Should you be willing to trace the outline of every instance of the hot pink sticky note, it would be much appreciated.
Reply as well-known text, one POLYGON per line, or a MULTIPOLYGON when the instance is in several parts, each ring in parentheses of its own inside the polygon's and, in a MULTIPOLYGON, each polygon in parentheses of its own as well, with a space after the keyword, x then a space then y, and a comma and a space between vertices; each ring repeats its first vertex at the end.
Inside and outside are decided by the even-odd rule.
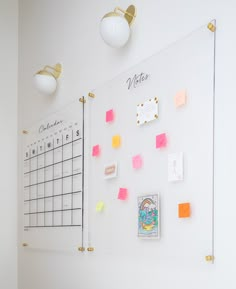
POLYGON ((114 119, 114 113, 113 109, 106 111, 106 122, 112 122, 114 119))
POLYGON ((167 140, 166 135, 167 134, 163 133, 156 136, 156 148, 161 148, 166 147, 167 143, 167 140))
POLYGON ((92 152, 92 156, 95 156, 93 157, 98 156, 100 155, 100 146, 99 145, 95 145, 94 147, 93 145, 92 152))
POLYGON ((119 189, 118 198, 120 200, 126 200, 128 196, 128 192, 126 188, 121 188, 119 189))
POLYGON ((174 98, 175 106, 178 107, 182 106, 186 104, 186 90, 182 90, 180 91, 176 94, 174 98))
POLYGON ((136 155, 132 157, 132 164, 134 169, 138 169, 141 168, 143 163, 141 155, 136 155))

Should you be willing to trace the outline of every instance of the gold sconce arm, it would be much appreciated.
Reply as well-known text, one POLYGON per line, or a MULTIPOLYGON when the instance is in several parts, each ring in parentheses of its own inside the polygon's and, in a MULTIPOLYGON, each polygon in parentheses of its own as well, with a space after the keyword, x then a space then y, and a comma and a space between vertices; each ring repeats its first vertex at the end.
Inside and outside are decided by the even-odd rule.
POLYGON ((130 5, 126 10, 121 9, 123 8, 117 7, 115 8, 114 12, 117 13, 118 13, 118 11, 124 14, 124 16, 128 22, 129 24, 129 26, 131 26, 136 16, 136 7, 134 5, 130 5))
POLYGON ((48 65, 46 65, 43 69, 44 71, 48 71, 46 70, 48 69, 52 70, 51 73, 56 79, 59 78, 60 75, 62 71, 62 67, 61 64, 57 63, 59 64, 57 64, 53 67, 52 67, 48 65))

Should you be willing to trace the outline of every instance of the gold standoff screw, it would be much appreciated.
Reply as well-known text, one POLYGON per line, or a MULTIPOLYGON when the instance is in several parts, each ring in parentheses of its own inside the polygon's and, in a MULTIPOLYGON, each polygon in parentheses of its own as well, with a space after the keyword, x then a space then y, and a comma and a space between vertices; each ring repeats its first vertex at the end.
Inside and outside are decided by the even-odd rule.
POLYGON ((89 92, 88 95, 89 97, 94 98, 95 98, 95 94, 91 92, 89 92))
POLYGON ((84 97, 83 97, 79 99, 80 102, 85 103, 86 103, 86 101, 84 97))
POLYGON ((89 252, 93 252, 94 250, 94 248, 92 247, 88 247, 87 250, 89 252))
POLYGON ((85 251, 85 248, 83 247, 78 247, 78 251, 83 252, 85 251))
POLYGON ((216 30, 216 26, 212 23, 210 22, 207 27, 211 32, 215 32, 216 30))
POLYGON ((205 256, 205 260, 208 262, 212 262, 214 260, 214 256, 210 255, 206 255, 208 256, 205 256))

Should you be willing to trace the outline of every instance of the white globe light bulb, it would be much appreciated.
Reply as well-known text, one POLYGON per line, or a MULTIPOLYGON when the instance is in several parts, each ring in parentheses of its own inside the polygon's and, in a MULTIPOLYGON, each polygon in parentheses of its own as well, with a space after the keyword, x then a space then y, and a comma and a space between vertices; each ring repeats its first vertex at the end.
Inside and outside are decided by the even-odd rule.
POLYGON ((100 33, 105 43, 112 47, 117 48, 124 46, 127 42, 130 36, 130 29, 129 25, 127 21, 124 17, 120 16, 116 15, 118 16, 112 16, 104 17, 101 22, 100 25, 100 33))
POLYGON ((51 75, 40 74, 36 74, 34 77, 34 83, 38 91, 40 91, 42 94, 49 95, 53 94, 55 91, 57 86, 57 82, 55 78, 51 75))

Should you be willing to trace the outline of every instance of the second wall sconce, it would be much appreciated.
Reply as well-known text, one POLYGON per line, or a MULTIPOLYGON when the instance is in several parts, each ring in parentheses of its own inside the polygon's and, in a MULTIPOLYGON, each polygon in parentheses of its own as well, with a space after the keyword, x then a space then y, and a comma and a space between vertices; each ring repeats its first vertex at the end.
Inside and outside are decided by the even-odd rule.
POLYGON ((54 93, 57 87, 57 80, 61 74, 62 68, 61 63, 60 65, 59 63, 52 67, 47 65, 41 70, 37 72, 34 76, 34 83, 38 91, 42 92, 41 93, 46 95, 50 95, 54 93))
POLYGON ((136 9, 134 5, 130 5, 125 11, 118 7, 116 7, 114 11, 106 14, 102 19, 100 25, 100 33, 105 43, 112 47, 117 48, 119 48, 125 45, 129 39, 130 35, 130 27, 132 24, 136 16, 136 9))

